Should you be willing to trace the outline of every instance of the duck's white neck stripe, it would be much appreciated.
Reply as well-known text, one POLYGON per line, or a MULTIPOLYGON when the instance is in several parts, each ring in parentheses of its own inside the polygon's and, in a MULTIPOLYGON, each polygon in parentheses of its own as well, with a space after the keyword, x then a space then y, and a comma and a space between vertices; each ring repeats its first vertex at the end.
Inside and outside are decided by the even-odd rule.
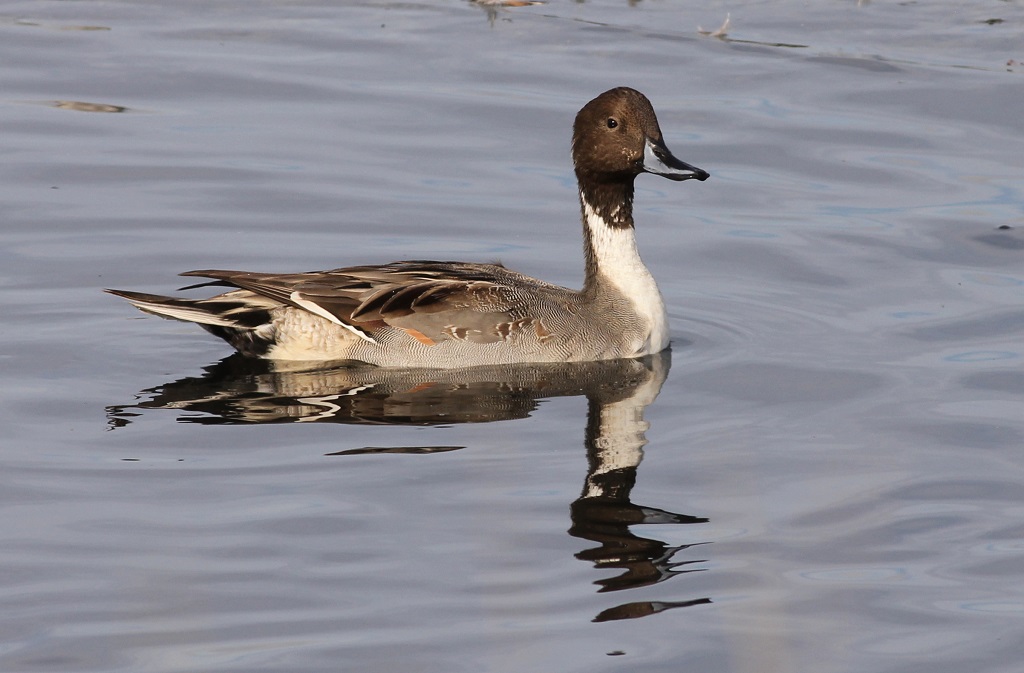
POLYGON ((581 193, 586 233, 589 239, 600 282, 612 285, 631 302, 638 317, 646 323, 646 328, 651 330, 646 352, 658 352, 668 345, 668 329, 664 303, 653 277, 641 259, 636 246, 634 227, 613 227, 601 218, 581 193))
POLYGON ((614 227, 599 215, 582 194, 581 195, 587 232, 590 239, 599 270, 611 276, 610 280, 617 280, 614 272, 620 269, 624 271, 638 269, 650 275, 639 256, 636 246, 634 227, 614 227))

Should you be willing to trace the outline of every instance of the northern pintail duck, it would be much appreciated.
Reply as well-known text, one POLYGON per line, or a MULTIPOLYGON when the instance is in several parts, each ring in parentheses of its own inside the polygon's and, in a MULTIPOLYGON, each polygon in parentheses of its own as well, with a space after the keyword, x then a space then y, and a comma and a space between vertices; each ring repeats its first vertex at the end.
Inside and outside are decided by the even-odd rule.
POLYGON ((575 117, 572 148, 584 229, 585 281, 582 290, 564 288, 512 271, 498 263, 486 264, 414 260, 296 274, 274 274, 224 270, 196 270, 181 275, 214 279, 202 284, 236 288, 208 299, 188 299, 108 289, 142 310, 164 317, 194 322, 247 355, 277 360, 356 361, 383 366, 457 367, 488 364, 594 360, 637 357, 662 351, 669 345, 669 330, 664 303, 655 281, 637 252, 632 209, 635 176, 646 171, 673 180, 708 179, 709 173, 676 159, 666 146, 651 102, 637 90, 621 87, 606 91, 585 105, 575 117))

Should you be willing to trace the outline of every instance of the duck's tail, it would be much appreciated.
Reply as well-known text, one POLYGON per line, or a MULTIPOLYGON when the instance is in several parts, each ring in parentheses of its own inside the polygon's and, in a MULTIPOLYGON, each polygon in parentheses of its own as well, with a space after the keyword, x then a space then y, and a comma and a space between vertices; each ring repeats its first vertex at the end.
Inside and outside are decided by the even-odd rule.
POLYGON ((240 320, 241 316, 251 316, 252 307, 239 302, 196 300, 164 296, 138 292, 110 289, 105 289, 106 292, 123 298, 142 311, 167 318, 219 327, 254 328, 252 319, 240 320), (250 310, 241 311, 244 307, 250 310))
POLYGON ((224 340, 246 355, 262 357, 274 343, 275 331, 271 323, 270 310, 280 304, 244 291, 238 292, 246 296, 233 297, 226 295, 205 299, 188 299, 106 288, 106 292, 123 298, 142 311, 166 318, 195 323, 224 340))

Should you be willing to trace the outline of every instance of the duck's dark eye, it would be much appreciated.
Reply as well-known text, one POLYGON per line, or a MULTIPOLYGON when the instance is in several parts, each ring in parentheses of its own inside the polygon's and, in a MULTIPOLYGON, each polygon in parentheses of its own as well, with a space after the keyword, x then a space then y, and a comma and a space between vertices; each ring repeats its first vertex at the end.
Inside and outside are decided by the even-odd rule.
POLYGON ((608 118, 606 123, 608 128, 610 129, 614 129, 618 126, 618 122, 616 119, 612 118, 608 118))

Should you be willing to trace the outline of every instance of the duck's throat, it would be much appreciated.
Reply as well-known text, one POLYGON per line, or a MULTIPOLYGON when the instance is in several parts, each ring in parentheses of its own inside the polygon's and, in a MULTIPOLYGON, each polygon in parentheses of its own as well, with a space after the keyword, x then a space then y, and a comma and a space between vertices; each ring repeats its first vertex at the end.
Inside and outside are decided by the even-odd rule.
MULTIPOLYGON (((631 217, 627 217, 629 224, 625 226, 615 225, 587 200, 587 192, 581 191, 581 204, 583 215, 586 262, 586 277, 583 293, 588 300, 601 304, 618 305, 617 310, 641 336, 637 348, 637 354, 661 351, 668 343, 667 318, 663 299, 652 275, 643 262, 638 252, 631 217)), ((629 214, 629 204, 627 200, 623 205, 629 214)))
POLYGON ((584 218, 587 218, 587 208, 607 226, 615 228, 627 228, 632 229, 634 225, 632 213, 634 189, 632 180, 618 181, 607 183, 597 183, 581 180, 580 199, 584 209, 584 218))
POLYGON ((633 180, 602 182, 590 179, 578 174, 579 194, 583 222, 586 271, 585 289, 593 288, 603 280, 613 279, 622 265, 632 266, 631 258, 635 258, 635 262, 643 266, 636 251, 632 213, 633 189, 633 180))

